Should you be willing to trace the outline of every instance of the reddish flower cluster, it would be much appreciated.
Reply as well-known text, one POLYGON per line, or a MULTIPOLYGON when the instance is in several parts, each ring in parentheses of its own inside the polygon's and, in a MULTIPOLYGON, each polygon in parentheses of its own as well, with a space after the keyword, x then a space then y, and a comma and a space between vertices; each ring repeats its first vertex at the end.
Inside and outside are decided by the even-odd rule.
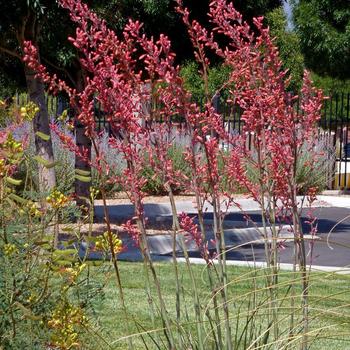
MULTIPOLYGON (((264 196, 268 194, 274 203, 282 203, 282 207, 296 206, 297 185, 295 181, 296 162, 306 141, 312 151, 316 123, 319 119, 323 93, 312 88, 309 76, 306 72, 300 98, 300 112, 294 106, 297 96, 291 96, 286 89, 288 85, 288 73, 283 70, 278 51, 260 17, 253 20, 257 36, 232 5, 224 0, 213 0, 210 5, 209 17, 215 28, 211 31, 204 28, 196 21, 191 21, 188 10, 177 0, 177 10, 182 16, 190 36, 205 85, 206 100, 203 108, 192 102, 179 74, 179 68, 174 65, 175 55, 171 51, 169 38, 161 34, 158 40, 147 38, 142 32, 142 25, 137 21, 129 21, 120 38, 80 0, 59 0, 60 4, 70 11, 72 21, 77 25, 75 37, 69 39, 80 53, 80 62, 88 73, 83 91, 78 93, 54 76, 50 76, 37 59, 35 46, 25 43, 26 62, 52 90, 65 90, 79 113, 77 117, 84 126, 86 135, 91 138, 97 157, 96 168, 101 172, 105 170, 103 152, 99 147, 94 115, 95 101, 99 103, 115 136, 111 138, 110 145, 121 153, 127 165, 121 177, 112 180, 121 184, 135 206, 135 215, 140 225, 145 225, 143 203, 145 179, 141 174, 146 160, 158 172, 165 186, 170 187, 180 181, 188 181, 190 190, 195 193, 197 208, 201 217, 206 199, 213 205, 217 239, 222 228, 222 197, 227 197, 226 203, 234 203, 232 195, 237 185, 246 189, 252 197, 264 207, 264 196), (244 128, 242 135, 233 137, 224 128, 222 119, 212 106, 212 98, 208 90, 208 72, 210 63, 206 50, 213 50, 231 69, 230 77, 223 86, 231 90, 229 100, 243 109, 244 128), (173 114, 181 114, 185 117, 190 142, 185 153, 186 162, 190 165, 191 175, 188 180, 175 171, 167 150, 172 144, 170 120, 173 114), (258 183, 253 183, 246 172, 249 164, 258 175, 258 183), (217 36, 224 36, 229 44, 223 48, 218 45, 217 36), (230 146, 227 152, 221 149, 220 143, 223 139, 230 146), (252 139, 253 148, 247 151, 246 142, 248 137, 252 139), (227 184, 230 189, 224 188, 223 183, 227 184), (162 118, 163 124, 157 123, 162 118)), ((201 248, 206 246, 190 218, 182 216, 181 224, 194 238, 201 248)), ((71 150, 78 152, 70 139, 60 136, 71 150)), ((125 227, 134 236, 136 231, 129 224, 125 227)))
POLYGON ((62 145, 70 151, 77 155, 82 159, 85 161, 90 163, 90 161, 88 155, 88 151, 80 148, 76 145, 73 135, 70 135, 60 129, 58 125, 54 123, 50 123, 50 129, 57 135, 62 143, 62 145))
POLYGON ((140 234, 140 232, 136 225, 131 221, 133 220, 129 220, 124 224, 122 226, 124 230, 130 235, 134 242, 136 246, 139 246, 140 234))
POLYGON ((204 240, 202 234, 199 229, 197 224, 195 224, 194 219, 190 217, 185 213, 180 214, 180 226, 182 230, 186 233, 190 235, 190 237, 195 243, 203 259, 205 259, 208 264, 211 264, 212 256, 211 258, 210 253, 208 247, 208 241, 204 240))
POLYGON ((75 90, 69 87, 66 82, 58 78, 57 75, 50 75, 47 71, 46 67, 41 64, 38 58, 38 52, 37 47, 33 45, 30 41, 24 41, 24 54, 23 61, 36 73, 36 77, 41 79, 44 82, 48 84, 48 88, 49 92, 58 93, 56 92, 62 91, 66 92, 70 98, 75 95, 75 90))

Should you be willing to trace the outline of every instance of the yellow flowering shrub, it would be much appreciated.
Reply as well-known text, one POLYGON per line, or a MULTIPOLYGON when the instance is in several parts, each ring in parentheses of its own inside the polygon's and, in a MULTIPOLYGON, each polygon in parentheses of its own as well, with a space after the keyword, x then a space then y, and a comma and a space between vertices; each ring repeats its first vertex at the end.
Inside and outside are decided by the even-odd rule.
POLYGON ((87 325, 87 318, 79 307, 73 305, 68 302, 59 303, 52 313, 47 323, 48 327, 52 330, 51 337, 51 346, 56 347, 61 350, 67 350, 76 348, 80 348, 79 335, 79 328, 83 327, 87 325))
POLYGON ((22 119, 23 120, 27 121, 31 121, 40 110, 38 106, 34 103, 31 101, 24 106, 20 108, 20 115, 22 119))
POLYGON ((59 209, 64 207, 68 204, 70 199, 62 193, 56 189, 53 189, 50 194, 50 195, 46 197, 46 199, 47 203, 51 205, 53 209, 59 209))
MULTIPOLYGON (((95 245, 95 249, 99 251, 102 251, 106 253, 110 252, 110 247, 109 234, 106 230, 103 235, 99 236, 96 240, 95 245)), ((115 254, 118 254, 122 251, 123 247, 122 241, 115 235, 112 234, 112 248, 115 254)))

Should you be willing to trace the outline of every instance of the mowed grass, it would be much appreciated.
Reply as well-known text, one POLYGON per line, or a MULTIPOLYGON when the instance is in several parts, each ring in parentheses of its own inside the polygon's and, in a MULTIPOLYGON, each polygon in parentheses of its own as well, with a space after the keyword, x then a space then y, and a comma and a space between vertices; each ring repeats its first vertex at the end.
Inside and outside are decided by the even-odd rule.
MULTIPOLYGON (((103 295, 94 299, 91 317, 92 335, 102 349, 127 349, 127 336, 132 337, 133 349, 166 349, 167 347, 163 333, 156 290, 152 282, 153 307, 157 315, 152 322, 149 302, 146 291, 146 277, 142 263, 119 262, 119 266, 127 312, 127 317, 121 305, 114 272, 108 263, 98 267, 91 267, 90 276, 105 285, 103 295)), ((322 273, 311 273, 309 294, 310 306, 310 328, 309 333, 310 349, 342 350, 350 349, 350 275, 341 275, 322 273)), ((266 286, 266 270, 229 266, 228 271, 228 292, 232 334, 236 348, 245 349, 261 334, 266 334, 269 290, 266 286), (249 331, 244 334, 244 329, 249 319, 249 331)), ((196 344, 197 335, 193 302, 194 288, 197 289, 201 302, 203 314, 207 308, 213 313, 213 303, 207 276, 207 267, 200 265, 191 265, 195 280, 196 287, 193 286, 186 264, 178 264, 181 289, 180 298, 181 306, 180 321, 182 332, 189 343, 196 344)), ((280 271, 278 286, 280 339, 286 339, 290 330, 290 316, 293 309, 295 317, 294 340, 288 349, 299 349, 301 312, 300 305, 300 276, 287 271, 280 271), (294 306, 290 303, 294 298, 294 306)), ((175 336, 180 336, 176 323, 176 283, 173 264, 169 263, 154 263, 156 269, 167 310, 173 326, 175 336)), ((206 348, 211 349, 213 342, 211 328, 208 321, 204 316, 204 326, 206 333, 206 348)), ((218 293, 219 304, 223 301, 218 293)), ((273 346, 261 348, 269 349, 273 346)))

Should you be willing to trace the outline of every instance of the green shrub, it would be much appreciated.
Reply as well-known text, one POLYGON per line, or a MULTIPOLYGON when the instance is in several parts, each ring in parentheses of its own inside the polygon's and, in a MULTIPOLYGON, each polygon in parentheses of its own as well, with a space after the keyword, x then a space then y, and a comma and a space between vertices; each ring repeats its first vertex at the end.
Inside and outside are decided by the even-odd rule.
POLYGON ((321 139, 317 145, 316 153, 318 153, 317 161, 313 161, 307 149, 305 148, 298 161, 297 172, 297 179, 299 187, 299 194, 306 194, 309 188, 316 188, 319 193, 325 190, 331 182, 333 178, 333 171, 335 160, 335 151, 333 146, 325 139, 321 139))
MULTIPOLYGON (((334 147, 330 145, 326 138, 320 140, 317 144, 315 151, 318 155, 314 161, 307 147, 306 143, 298 159, 297 168, 297 173, 296 177, 298 186, 298 194, 301 195, 307 194, 307 190, 311 188, 316 188, 318 193, 319 193, 326 189, 333 178, 333 170, 335 159, 335 152, 334 147)), ((250 164, 246 163, 246 169, 248 176, 253 183, 257 183, 259 177, 258 170, 250 164)))
MULTIPOLYGON (((125 167, 125 162, 122 158, 118 151, 110 147, 109 142, 109 135, 105 131, 99 139, 100 151, 104 154, 104 158, 105 162, 109 166, 109 170, 108 175, 106 169, 101 176, 95 168, 91 168, 92 182, 92 187, 99 189, 103 187, 105 192, 108 197, 112 198, 115 194, 121 190, 121 186, 120 186, 114 182, 108 181, 111 179, 118 178, 125 167)), ((92 159, 96 158, 95 157, 95 153, 92 148, 92 159)))
POLYGON ((266 20, 270 28, 271 35, 276 38, 275 44, 276 44, 279 50, 284 69, 288 69, 291 81, 287 89, 296 92, 301 89, 303 73, 305 68, 304 59, 301 49, 299 36, 293 31, 287 29, 287 19, 282 7, 278 7, 266 15, 266 20))
MULTIPOLYGON (((66 249, 59 247, 59 224, 68 221, 73 210, 78 210, 67 195, 54 188, 48 193, 37 193, 28 181, 23 185, 15 169, 27 161, 28 155, 24 150, 24 144, 10 132, 6 131, 3 135, 5 139, 0 146, 0 304, 0 343, 2 349, 32 349, 38 350, 50 347, 62 349, 78 348, 87 336, 92 294, 82 292, 88 287, 90 279, 88 271, 89 267, 79 255, 73 243, 79 244, 79 233, 77 228, 72 227, 70 234, 72 242, 60 242, 66 249), (22 191, 17 191, 19 186, 23 187, 22 191)), ((94 348, 93 338, 84 348, 94 348)))
MULTIPOLYGON (((75 170, 75 155, 70 151, 64 147, 58 136, 53 133, 51 135, 54 153, 56 177, 58 179, 56 188, 64 194, 70 194, 74 192, 75 170)), ((116 192, 120 191, 120 187, 115 184, 105 181, 112 176, 110 175, 118 176, 123 168, 123 162, 117 152, 108 146, 108 134, 106 133, 102 135, 100 140, 104 154, 110 168, 110 172, 108 176, 106 174, 104 179, 101 179, 95 168, 91 168, 92 180, 92 186, 95 188, 100 188, 103 182, 107 196, 112 197, 116 192)), ((38 191, 38 164, 34 157, 36 154, 32 128, 32 127, 29 123, 25 125, 17 132, 19 137, 24 134, 31 135, 29 147, 25 151, 25 161, 21 163, 17 173, 18 178, 23 180, 22 184, 30 183, 34 191, 38 191)), ((92 152, 92 157, 95 157, 94 152, 92 152)))
MULTIPOLYGON (((202 79, 199 73, 199 67, 197 63, 193 61, 189 61, 181 67, 181 75, 184 80, 185 86, 187 90, 191 92, 194 100, 198 101, 202 101, 205 97, 204 84, 202 79)), ((208 81, 209 95, 214 96, 216 91, 221 88, 224 82, 227 81, 230 72, 229 68, 223 65, 219 65, 212 67, 209 71, 208 77, 208 81)))
POLYGON ((315 73, 312 73, 312 79, 316 87, 320 88, 324 90, 326 95, 330 93, 343 93, 341 92, 348 93, 350 90, 350 79, 346 80, 342 80, 335 78, 327 76, 321 76, 315 73))
MULTIPOLYGON (((147 181, 143 188, 143 191, 150 195, 164 195, 168 193, 164 187, 164 183, 161 178, 156 172, 153 167, 149 165, 148 156, 146 153, 145 158, 145 165, 141 174, 147 181)), ((168 151, 168 157, 172 160, 173 166, 175 171, 180 171, 184 175, 189 175, 190 171, 188 164, 185 161, 183 151, 184 153, 184 148, 179 145, 172 145, 168 151)), ((185 190, 184 185, 180 183, 180 186, 173 186, 172 190, 174 194, 178 194, 185 190)))

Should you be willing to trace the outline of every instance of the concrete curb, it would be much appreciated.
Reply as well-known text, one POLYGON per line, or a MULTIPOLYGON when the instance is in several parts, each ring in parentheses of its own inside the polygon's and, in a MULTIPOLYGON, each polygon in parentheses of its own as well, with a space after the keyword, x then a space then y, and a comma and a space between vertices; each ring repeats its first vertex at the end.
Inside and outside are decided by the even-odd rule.
MULTIPOLYGON (((350 274, 350 267, 343 267, 325 266, 311 265, 311 272, 324 272, 332 274, 340 274, 345 275, 350 274)), ((228 266, 251 267, 255 267, 263 269, 268 267, 267 266, 266 262, 254 261, 227 260, 226 263, 228 266)), ((282 270, 291 271, 293 270, 293 264, 284 263, 280 263, 278 267, 282 270)), ((204 259, 200 258, 189 258, 190 262, 193 264, 205 265, 206 263, 204 259)), ((177 262, 186 262, 185 258, 177 258, 177 262)), ((214 263, 218 263, 218 261, 214 259, 214 263)))
MULTIPOLYGON (((167 203, 145 203, 144 206, 146 216, 151 220, 153 219, 160 222, 169 219, 172 215, 171 206, 167 203)), ((319 195, 316 202, 311 206, 314 208, 318 208, 337 207, 350 209, 350 197, 319 195)), ((134 209, 132 204, 127 204, 108 204, 110 215, 112 221, 124 221, 133 217, 134 215, 134 209)), ((230 207, 227 213, 238 213, 256 211, 260 210, 259 205, 251 199, 245 198, 240 198, 235 201, 240 205, 240 209, 236 206, 230 207)), ((197 212, 194 204, 190 201, 177 201, 176 205, 178 213, 196 214, 197 212)), ((95 210, 95 215, 96 219, 102 219, 104 214, 100 201, 96 201, 95 210)), ((212 213, 213 211, 212 207, 207 203, 204 208, 204 213, 212 213)), ((297 197, 301 205, 302 197, 297 197)))
POLYGON ((325 202, 326 205, 324 206, 328 206, 337 207, 346 208, 350 209, 350 197, 348 196, 341 196, 319 195, 321 196, 317 196, 318 200, 318 201, 325 202))
MULTIPOLYGON (((308 268, 313 272, 320 272, 332 274, 350 275, 350 265, 347 267, 326 266, 314 265, 308 266, 308 268)), ((261 269, 267 268, 266 262, 260 261, 229 260, 226 261, 227 266, 250 267, 250 268, 255 267, 261 269)), ((134 262, 138 262, 142 261, 142 256, 139 250, 133 248, 133 250, 121 253, 118 258, 118 260, 123 261, 134 262)), ((169 262, 173 259, 170 255, 165 255, 151 254, 153 262, 169 262)), ((202 258, 190 257, 189 260, 191 264, 206 265, 206 261, 202 258)), ((293 271, 293 264, 287 263, 280 263, 278 265, 281 270, 289 271, 293 271)), ((88 260, 101 260, 102 258, 101 253, 92 251, 89 255, 88 260)), ((84 258, 86 251, 86 247, 80 246, 77 247, 79 256, 84 258)), ((183 257, 177 257, 177 262, 182 263, 186 263, 186 259, 183 257)), ((214 259, 214 264, 218 263, 218 259, 214 259)))

